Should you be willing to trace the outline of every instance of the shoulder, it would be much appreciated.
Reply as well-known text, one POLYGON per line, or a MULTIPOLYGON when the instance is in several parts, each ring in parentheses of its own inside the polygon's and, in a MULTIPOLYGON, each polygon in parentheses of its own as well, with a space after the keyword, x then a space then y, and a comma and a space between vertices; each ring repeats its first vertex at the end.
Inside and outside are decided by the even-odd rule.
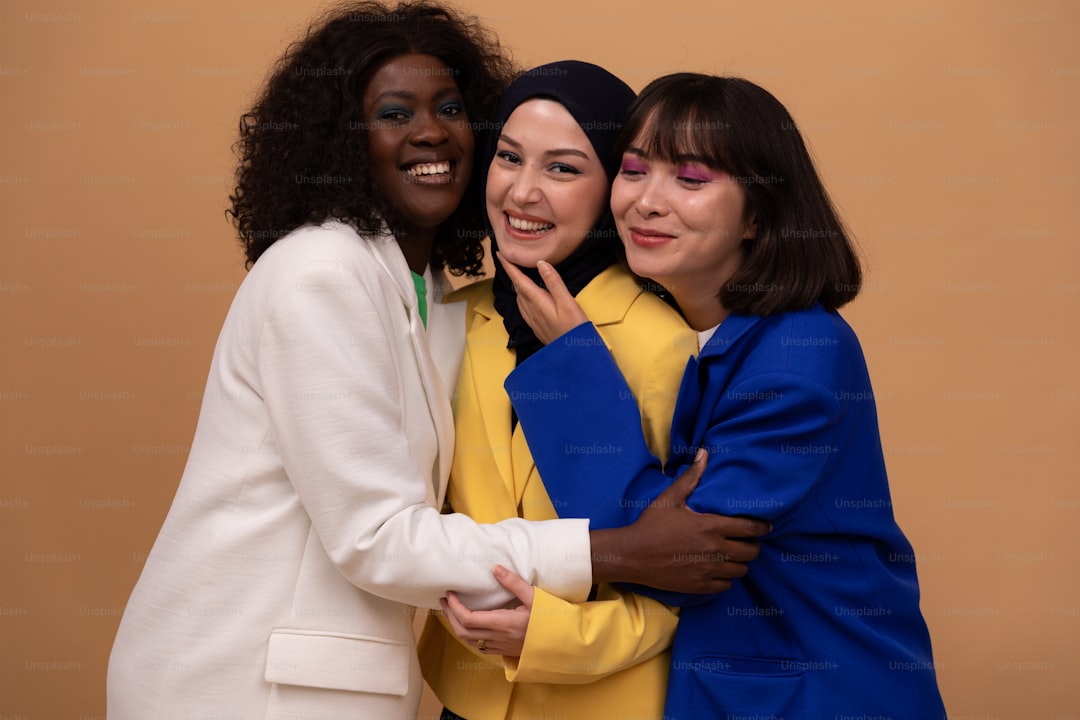
POLYGON ((642 383, 658 382, 666 387, 681 377, 689 357, 697 353, 697 336, 677 311, 653 294, 641 288, 634 277, 622 267, 614 266, 600 275, 579 294, 578 299, 631 386, 636 388, 642 383))
POLYGON ((613 265, 599 274, 578 293, 577 300, 596 325, 618 324, 641 328, 650 326, 675 330, 686 329, 687 325, 677 311, 654 294, 643 289, 633 275, 621 265, 613 265))
POLYGON ((639 357, 654 357, 670 355, 683 365, 688 357, 697 352, 697 336, 677 311, 654 294, 641 288, 634 276, 621 266, 613 266, 602 273, 579 293, 578 300, 620 362, 623 354, 639 357))
POLYGON ((304 225, 290 232, 272 244, 253 266, 252 271, 261 268, 265 270, 288 268, 312 260, 324 260, 346 262, 373 256, 376 245, 393 241, 387 236, 362 236, 352 227, 339 222, 328 222, 320 225, 304 225))
POLYGON ((468 311, 472 312, 480 306, 484 306, 493 302, 493 293, 492 289, 493 279, 487 278, 469 284, 455 290, 444 296, 442 300, 443 303, 451 303, 466 302, 468 311))
MULTIPOLYGON (((741 346, 741 350, 729 354, 738 359, 742 374, 787 373, 832 387, 844 381, 854 367, 865 364, 858 340, 851 328, 839 314, 817 305, 806 310, 794 311, 763 317, 733 319, 733 324, 744 329, 733 338, 729 337, 733 350, 741 346)), ((726 339, 722 336, 717 339, 722 344, 726 339)))
POLYGON ((576 299, 596 325, 621 322, 631 307, 646 293, 638 284, 633 276, 624 268, 618 265, 612 265, 601 272, 576 294, 576 299))
POLYGON ((346 224, 329 222, 321 225, 302 226, 282 237, 263 253, 245 278, 235 302, 268 317, 301 317, 314 312, 321 314, 336 313, 360 323, 361 316, 384 317, 396 298, 405 296, 412 283, 404 258, 391 235, 362 236, 346 224))
POLYGON ((859 346, 853 330, 837 312, 826 310, 818 304, 811 308, 805 310, 782 313, 761 319, 759 340, 769 340, 779 344, 789 352, 796 355, 815 352, 815 349, 831 348, 838 351, 848 351, 859 346))
POLYGON ((278 240, 265 251, 249 272, 250 282, 270 287, 275 287, 302 279, 313 281, 334 276, 347 278, 363 286, 368 286, 392 279, 392 268, 405 261, 394 258, 402 254, 390 234, 362 235, 353 228, 343 223, 331 221, 320 225, 306 225, 292 231, 278 240))

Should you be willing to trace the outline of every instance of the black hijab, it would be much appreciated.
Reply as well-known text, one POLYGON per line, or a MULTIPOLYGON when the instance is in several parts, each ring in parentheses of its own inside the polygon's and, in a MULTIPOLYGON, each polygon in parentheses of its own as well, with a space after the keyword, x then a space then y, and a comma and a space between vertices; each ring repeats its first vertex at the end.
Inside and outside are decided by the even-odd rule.
MULTIPOLYGON (((501 128, 515 109, 527 100, 539 97, 552 99, 563 105, 584 131, 603 166, 609 182, 613 180, 620 161, 612 152, 624 113, 636 95, 631 88, 612 74, 596 65, 579 61, 561 61, 540 66, 525 72, 512 83, 502 97, 481 158, 481 182, 485 188, 490 164, 495 155, 501 128)), ((605 208, 603 215, 578 247, 566 258, 555 266, 570 292, 575 295, 600 273, 616 262, 619 241, 610 209, 605 208)), ((515 349, 518 365, 543 345, 521 316, 512 282, 496 260, 493 287, 496 310, 500 313, 509 336, 508 347, 515 349)), ((486 213, 486 202, 484 215, 493 253, 497 249, 494 230, 486 213)), ((521 268, 523 272, 539 285, 543 286, 536 268, 521 268)))

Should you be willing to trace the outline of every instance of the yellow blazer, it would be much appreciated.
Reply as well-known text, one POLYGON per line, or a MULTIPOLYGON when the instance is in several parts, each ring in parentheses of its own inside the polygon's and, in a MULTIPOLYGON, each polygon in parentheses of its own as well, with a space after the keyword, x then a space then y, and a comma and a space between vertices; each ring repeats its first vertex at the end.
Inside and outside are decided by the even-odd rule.
MULTIPOLYGON (((468 720, 521 717, 596 718, 661 718, 676 615, 662 603, 601 584, 593 601, 574 604, 537 589, 521 658, 487 656, 457 639, 441 615, 429 617, 418 646, 423 675, 443 704, 468 720)), ((447 302, 466 300, 466 347, 454 403, 456 441, 447 497, 454 511, 464 513, 484 524, 515 517, 541 521, 557 517, 534 463, 520 426, 511 433, 511 404, 502 383, 515 366, 515 354, 506 348, 508 338, 487 280, 468 286, 449 296, 447 302)), ((640 288, 626 270, 615 265, 599 275, 576 296, 615 357, 639 403, 650 448, 662 459, 667 458, 674 403, 688 356, 697 352, 697 336, 673 309, 640 288)))

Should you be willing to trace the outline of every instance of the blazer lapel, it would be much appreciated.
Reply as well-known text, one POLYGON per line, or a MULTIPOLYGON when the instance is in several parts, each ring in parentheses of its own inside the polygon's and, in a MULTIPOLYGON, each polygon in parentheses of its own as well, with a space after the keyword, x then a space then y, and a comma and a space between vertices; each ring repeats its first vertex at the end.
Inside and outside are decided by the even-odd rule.
POLYGON ((489 295, 476 305, 469 324, 466 362, 474 385, 488 443, 500 475, 509 492, 516 500, 519 496, 515 489, 511 453, 511 403, 502 382, 515 368, 515 353, 507 348, 508 336, 501 318, 494 309, 493 299, 489 295))
POLYGON ((726 389, 727 379, 734 363, 729 351, 740 343, 740 339, 761 321, 759 316, 729 315, 721 324, 700 352, 697 359, 691 358, 687 366, 677 398, 672 425, 671 443, 671 459, 666 467, 669 472, 691 462, 698 447, 703 441, 711 419, 708 414, 698 413, 706 388, 710 388, 710 395, 719 388, 726 389))
POLYGON ((428 310, 427 338, 431 354, 443 383, 450 397, 454 395, 465 347, 466 314, 467 302, 463 300, 444 304, 441 299, 447 294, 448 282, 441 271, 432 274, 430 270, 425 274, 431 299, 428 310))
MULTIPOLYGON (((411 341, 427 403, 437 438, 439 449, 433 489, 440 505, 444 496, 451 463, 454 444, 454 424, 449 392, 434 358, 428 336, 419 313, 418 302, 410 270, 398 245, 390 234, 371 239, 374 255, 392 281, 407 314, 411 341)), ((453 344, 452 338, 453 328, 447 328, 445 336, 440 330, 438 342, 440 352, 452 352, 453 344)), ((435 314, 443 319, 441 310, 435 314)))
POLYGON ((670 473, 670 469, 679 467, 691 462, 696 451, 695 426, 702 390, 698 359, 692 356, 688 361, 676 400, 672 421, 670 455, 666 468, 670 473))

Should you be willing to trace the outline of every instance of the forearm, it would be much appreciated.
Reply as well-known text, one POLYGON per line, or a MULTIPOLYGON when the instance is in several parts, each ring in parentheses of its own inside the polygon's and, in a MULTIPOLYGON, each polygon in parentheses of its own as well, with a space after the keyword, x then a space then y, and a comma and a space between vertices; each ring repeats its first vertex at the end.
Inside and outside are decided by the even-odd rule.
POLYGON ((437 608, 448 590, 456 592, 472 609, 499 608, 514 597, 493 578, 492 569, 497 563, 511 569, 530 583, 572 601, 585 600, 592 582, 588 557, 588 536, 585 520, 530 522, 514 518, 494 525, 478 524, 462 514, 442 515, 426 505, 387 518, 376 528, 364 523, 367 529, 347 544, 326 546, 335 564, 355 585, 382 597, 420 607, 437 608))

